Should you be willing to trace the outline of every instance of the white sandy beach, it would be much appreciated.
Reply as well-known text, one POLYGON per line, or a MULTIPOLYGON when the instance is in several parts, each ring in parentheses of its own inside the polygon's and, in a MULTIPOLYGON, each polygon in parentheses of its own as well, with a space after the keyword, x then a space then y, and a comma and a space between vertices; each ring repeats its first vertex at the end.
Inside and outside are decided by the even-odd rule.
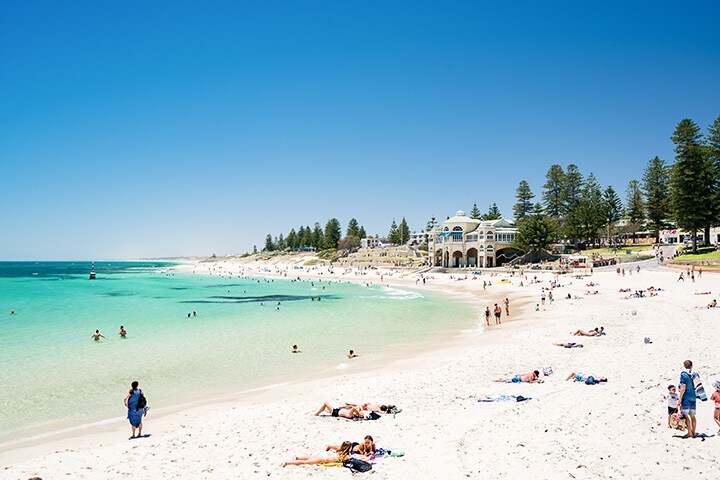
MULTIPOLYGON (((720 296, 720 275, 706 273, 695 282, 677 283, 677 270, 648 268, 653 262, 644 262, 642 273, 619 278, 613 270, 599 271, 583 279, 560 275, 561 288, 553 290, 555 302, 535 311, 542 287, 548 287, 553 274, 527 271, 528 278, 537 275, 541 282, 520 287, 520 277, 514 277, 511 284, 498 284, 501 276, 458 281, 437 273, 424 287, 475 296, 479 310, 510 297, 512 321, 479 332, 466 332, 438 340, 437 347, 412 353, 381 367, 365 364, 362 355, 337 377, 294 383, 238 396, 221 403, 173 412, 152 409, 145 422, 148 438, 128 441, 129 427, 122 418, 102 431, 25 444, 0 454, 0 479, 44 478, 109 479, 136 477, 166 479, 310 478, 325 479, 350 478, 346 468, 318 466, 280 466, 297 455, 323 452, 325 445, 358 440, 370 433, 379 447, 405 450, 405 457, 378 459, 368 477, 379 479, 592 478, 712 478, 720 469, 716 454, 720 440, 711 401, 698 403, 698 432, 716 436, 705 439, 680 439, 667 427, 666 388, 669 383, 677 384, 684 359, 692 359, 709 395, 713 381, 720 378, 720 364, 714 352, 720 309, 697 308, 720 296), (332 404, 374 402, 399 405, 403 412, 374 421, 357 422, 313 416, 325 400, 332 404), (540 384, 509 384, 492 382, 497 378, 551 366, 555 373, 540 384), (609 378, 608 383, 592 386, 564 380, 570 371, 592 372, 609 378), (494 394, 529 395, 533 400, 519 403, 478 403, 476 398, 494 394), (650 286, 663 288, 655 297, 626 299, 620 288, 645 289, 650 286), (600 338, 573 337, 569 332, 603 325, 608 335, 600 338), (583 343, 583 349, 565 349, 552 344, 571 341, 583 343), (494 283, 483 292, 482 280, 494 283), (599 295, 585 295, 586 290, 598 290, 599 295), (713 295, 694 295, 699 291, 711 291, 713 295), (567 293, 584 298, 567 300, 567 293), (649 335, 653 344, 642 342, 649 335)), ((384 276, 384 282, 415 287, 416 277, 384 276)), ((378 276, 356 277, 336 269, 334 276, 352 281, 379 281, 378 276)), ((329 278, 328 270, 320 268, 300 275, 329 278)), ((238 271, 239 265, 217 263, 209 268, 238 271)), ((277 274, 276 266, 267 266, 268 274, 277 274)), ((244 266, 246 275, 260 267, 244 266)))

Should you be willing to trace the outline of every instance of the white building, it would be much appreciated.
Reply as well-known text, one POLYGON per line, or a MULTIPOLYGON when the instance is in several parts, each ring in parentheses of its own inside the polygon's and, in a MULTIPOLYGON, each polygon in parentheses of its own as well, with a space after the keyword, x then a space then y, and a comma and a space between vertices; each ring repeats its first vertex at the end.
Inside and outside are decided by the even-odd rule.
POLYGON ((429 233, 428 248, 429 258, 433 266, 440 266, 448 268, 467 268, 500 266, 523 253, 512 246, 518 231, 514 223, 504 219, 485 221, 470 218, 461 209, 453 216, 444 221, 442 225, 429 233))
POLYGON ((361 239, 361 249, 367 249, 386 248, 391 246, 387 238, 368 237, 361 239))
MULTIPOLYGON (((692 241, 692 233, 679 229, 667 229, 665 230, 661 230, 660 235, 660 242, 666 244, 677 244, 692 241)), ((710 243, 716 245, 720 244, 720 228, 710 228, 710 243)), ((704 242, 704 231, 698 231, 698 242, 704 242)))

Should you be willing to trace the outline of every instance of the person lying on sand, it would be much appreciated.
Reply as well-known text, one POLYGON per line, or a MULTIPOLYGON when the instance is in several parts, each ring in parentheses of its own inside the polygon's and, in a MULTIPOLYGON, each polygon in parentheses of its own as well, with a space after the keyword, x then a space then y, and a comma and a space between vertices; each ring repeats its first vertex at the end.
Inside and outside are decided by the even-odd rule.
POLYGON ((716 308, 717 304, 717 303, 716 299, 713 299, 707 306, 707 308, 716 308))
POLYGON ((522 374, 518 374, 510 378, 502 378, 495 380, 496 382, 513 383, 542 383, 542 380, 540 378, 540 374, 538 370, 533 371, 528 373, 522 374))
POLYGON ((568 342, 566 343, 554 343, 554 345, 559 346, 566 348, 583 348, 583 345, 578 343, 572 342, 568 342))
MULTIPOLYGON (((376 447, 372 436, 366 435, 362 443, 354 442, 351 443, 351 453, 356 453, 365 456, 369 456, 374 455, 376 451, 376 447)), ((342 447, 342 445, 338 446, 329 445, 326 447, 326 451, 334 450, 339 451, 342 447)))
POLYGON ((589 378, 593 377, 596 383, 603 382, 607 382, 607 377, 597 376, 591 373, 575 372, 571 372, 565 381, 568 381, 572 379, 576 382, 586 382, 589 378))
POLYGON ((288 465, 317 465, 343 462, 350 458, 352 443, 346 440, 337 450, 332 450, 326 449, 325 453, 314 455, 308 455, 298 456, 292 461, 284 462, 282 466, 284 467, 288 465))
POLYGON ((588 290, 584 293, 587 295, 598 295, 599 293, 599 291, 597 290, 592 291, 588 290))
POLYGON ((334 417, 339 417, 351 419, 356 418, 364 418, 363 413, 359 409, 355 407, 345 406, 337 408, 333 408, 330 404, 326 402, 318 411, 315 415, 318 416, 322 413, 326 411, 330 413, 334 417))
POLYGON ((578 330, 573 333, 573 335, 578 336, 584 336, 591 337, 600 336, 604 334, 604 327, 596 327, 596 328, 588 332, 587 332, 583 330, 578 330))
POLYGON ((349 408, 354 407, 360 409, 364 411, 368 411, 385 414, 386 413, 392 414, 395 413, 400 413, 402 410, 398 408, 394 405, 388 405, 367 403, 361 404, 346 403, 343 408, 349 408))

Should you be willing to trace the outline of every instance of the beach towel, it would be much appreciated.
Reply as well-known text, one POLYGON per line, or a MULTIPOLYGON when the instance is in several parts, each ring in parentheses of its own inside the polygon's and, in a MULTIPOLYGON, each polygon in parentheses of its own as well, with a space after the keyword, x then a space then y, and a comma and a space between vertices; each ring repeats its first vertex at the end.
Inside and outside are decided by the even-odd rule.
POLYGON ((483 402, 487 403, 494 402, 504 402, 509 401, 516 402, 520 402, 528 400, 531 400, 531 397, 526 397, 519 395, 506 395, 500 394, 498 395, 487 396, 478 400, 478 402, 483 402))
POLYGON ((695 386, 695 391, 697 399, 698 398, 703 402, 708 400, 704 387, 701 382, 698 372, 692 372, 691 377, 695 386))

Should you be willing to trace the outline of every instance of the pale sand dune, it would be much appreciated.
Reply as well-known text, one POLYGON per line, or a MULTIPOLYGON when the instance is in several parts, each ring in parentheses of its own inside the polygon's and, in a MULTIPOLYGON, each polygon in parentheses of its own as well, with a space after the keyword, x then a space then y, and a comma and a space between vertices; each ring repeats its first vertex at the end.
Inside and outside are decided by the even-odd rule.
MULTIPOLYGON (((379 446, 403 449, 407 456, 379 460, 368 478, 385 479, 540 478, 712 478, 720 471, 717 455, 720 438, 678 440, 666 426, 666 403, 662 398, 668 383, 677 384, 683 359, 692 358, 709 394, 713 380, 720 378, 720 365, 716 353, 720 310, 694 309, 714 297, 693 295, 695 291, 710 290, 719 297, 720 277, 707 274, 696 283, 676 283, 676 271, 655 271, 619 279, 614 272, 595 272, 592 281, 599 283, 597 296, 584 296, 586 280, 560 277, 567 286, 554 291, 556 302, 537 313, 528 305, 518 312, 518 304, 539 303, 540 286, 548 286, 549 274, 537 274, 546 282, 523 287, 496 284, 483 293, 481 281, 453 281, 439 276, 427 286, 479 294, 479 306, 510 296, 514 321, 480 334, 440 340, 448 346, 366 372, 354 373, 362 364, 361 356, 348 375, 271 389, 244 396, 229 403, 168 414, 153 411, 147 420, 148 439, 126 441, 130 428, 121 420, 106 433, 64 439, 4 453, 0 461, 0 478, 23 479, 30 477, 87 479, 110 478, 250 478, 325 479, 350 478, 350 472, 338 467, 308 466, 282 468, 280 464, 298 454, 320 452, 325 444, 360 439, 371 433, 379 446), (372 422, 353 422, 312 416, 322 402, 346 401, 374 401, 398 404, 404 412, 372 422), (497 377, 552 366, 556 373, 540 385, 494 383, 497 377), (472 398, 496 393, 519 394, 534 397, 529 402, 484 404, 472 398), (593 386, 564 381, 570 370, 608 376, 609 383, 593 386), (618 288, 642 289, 651 285, 667 289, 654 298, 624 299, 618 288), (572 337, 569 332, 604 325, 608 335, 601 338, 572 337), (569 341, 584 343, 584 349, 564 349, 551 344, 569 341), (580 300, 564 300, 568 292, 586 297, 580 300), (642 343, 645 336, 652 336, 652 345, 642 343)), ((714 435, 718 429, 712 418, 713 404, 709 401, 698 405, 698 431, 714 435)), ((412 286, 414 278, 401 282, 412 286)))

